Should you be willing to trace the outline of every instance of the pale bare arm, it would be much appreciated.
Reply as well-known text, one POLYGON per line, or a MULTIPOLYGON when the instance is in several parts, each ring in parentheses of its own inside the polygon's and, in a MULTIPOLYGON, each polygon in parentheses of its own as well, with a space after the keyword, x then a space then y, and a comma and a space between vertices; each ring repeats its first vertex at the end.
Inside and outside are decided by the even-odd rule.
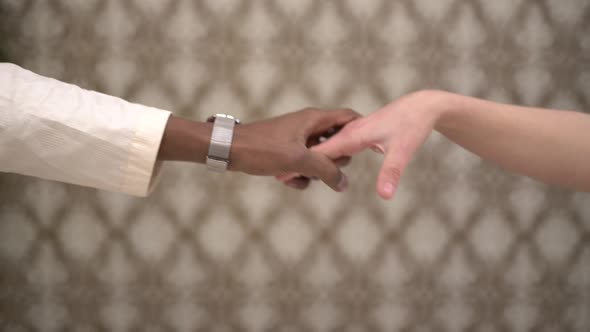
POLYGON ((497 103, 469 97, 448 94, 440 97, 447 101, 442 104, 450 106, 441 110, 435 128, 451 140, 484 158, 513 171, 536 178, 545 182, 584 191, 590 191, 590 116, 581 112, 525 107, 497 103))
POLYGON ((445 92, 427 90, 406 95, 364 118, 351 122, 337 135, 326 142, 314 148, 332 158, 352 155, 368 147, 386 154, 378 179, 377 191, 384 199, 392 198, 403 171, 417 150, 428 137, 433 130, 437 130, 454 142, 482 157, 510 170, 550 183, 582 191, 590 191, 590 115, 573 111, 544 109, 503 104, 445 92))

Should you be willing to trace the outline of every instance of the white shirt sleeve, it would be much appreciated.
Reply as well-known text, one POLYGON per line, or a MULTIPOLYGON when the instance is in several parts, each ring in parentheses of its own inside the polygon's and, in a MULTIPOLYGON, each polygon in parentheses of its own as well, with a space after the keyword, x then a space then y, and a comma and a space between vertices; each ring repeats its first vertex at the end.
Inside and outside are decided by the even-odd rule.
POLYGON ((0 63, 0 171, 15 173, 140 196, 147 196, 154 184, 159 167, 157 155, 170 112, 154 108, 131 103, 115 97, 82 89, 76 86, 41 76, 12 64, 0 63))

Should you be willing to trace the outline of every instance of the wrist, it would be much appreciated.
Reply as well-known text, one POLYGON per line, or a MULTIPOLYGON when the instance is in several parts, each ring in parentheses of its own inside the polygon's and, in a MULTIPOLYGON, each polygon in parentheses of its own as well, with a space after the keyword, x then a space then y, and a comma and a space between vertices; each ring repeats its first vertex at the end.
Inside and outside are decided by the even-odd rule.
POLYGON ((192 122, 189 124, 190 128, 190 133, 188 138, 187 138, 190 143, 188 149, 187 153, 188 153, 187 161, 190 161, 200 163, 206 163, 207 156, 213 127, 213 124, 208 122, 192 122))
POLYGON ((428 104, 426 107, 434 127, 438 131, 455 128, 457 122, 457 118, 461 116, 465 108, 464 105, 465 103, 464 96, 440 90, 427 90, 419 92, 419 100, 426 100, 428 104))
POLYGON ((228 166, 228 170, 233 171, 242 171, 242 165, 247 157, 248 153, 251 149, 252 143, 250 143, 251 139, 249 125, 245 124, 241 124, 234 127, 234 132, 232 144, 230 152, 230 160, 228 166))
POLYGON ((205 163, 212 130, 212 124, 204 122, 197 122, 172 116, 169 120, 167 124, 160 148, 158 159, 162 160, 179 161, 188 161, 192 162, 205 163))

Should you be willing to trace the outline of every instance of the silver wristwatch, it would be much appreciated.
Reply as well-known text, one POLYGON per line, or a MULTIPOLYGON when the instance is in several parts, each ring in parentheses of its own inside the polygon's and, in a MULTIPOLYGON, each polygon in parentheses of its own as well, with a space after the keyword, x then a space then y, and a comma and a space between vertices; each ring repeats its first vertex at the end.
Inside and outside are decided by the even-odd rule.
POLYGON ((230 115, 224 114, 217 114, 208 118, 207 121, 214 123, 206 162, 208 169, 219 172, 223 172, 226 171, 230 160, 230 151, 233 138, 234 126, 240 123, 240 120, 230 115))

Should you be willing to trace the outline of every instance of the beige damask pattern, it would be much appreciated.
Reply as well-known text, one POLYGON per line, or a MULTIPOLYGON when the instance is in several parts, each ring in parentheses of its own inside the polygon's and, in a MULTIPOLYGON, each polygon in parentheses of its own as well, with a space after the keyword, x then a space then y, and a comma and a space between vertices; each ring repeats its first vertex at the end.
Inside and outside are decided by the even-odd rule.
MULTIPOLYGON (((201 167, 187 164, 169 164, 154 195, 141 199, 12 175, 0 174, 0 331, 10 331, 590 331, 590 196, 549 187, 505 172, 434 134, 414 161, 394 202, 381 202, 373 191, 380 158, 372 153, 361 154, 348 169, 353 186, 347 194, 336 194, 317 184, 304 193, 290 191, 269 179, 233 174, 214 176, 201 167)), ((590 110, 590 2, 582 0, 203 0, 85 0, 0 0, 3 56, 39 73, 168 110, 197 120, 216 112, 229 112, 249 121, 312 105, 351 107, 365 114, 403 94, 421 88, 440 88, 485 98, 521 104, 590 110)))

